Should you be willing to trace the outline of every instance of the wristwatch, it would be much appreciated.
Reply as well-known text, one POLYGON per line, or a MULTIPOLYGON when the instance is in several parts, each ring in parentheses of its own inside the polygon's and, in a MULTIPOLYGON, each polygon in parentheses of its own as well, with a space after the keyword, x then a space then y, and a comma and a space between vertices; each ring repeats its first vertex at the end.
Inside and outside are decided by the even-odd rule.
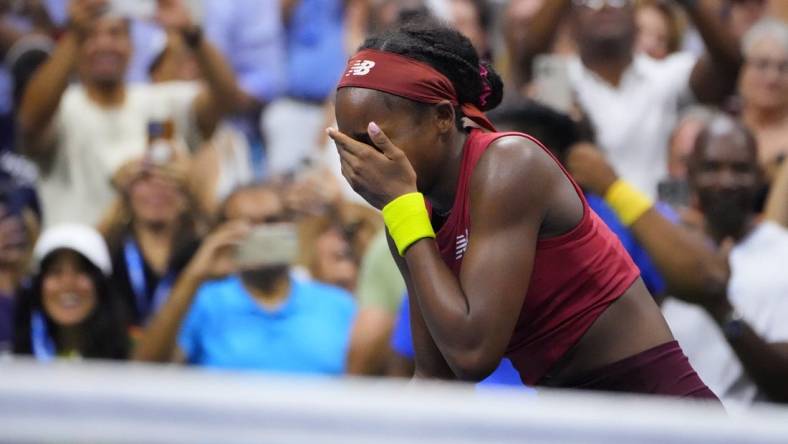
POLYGON ((726 339, 733 340, 740 338, 743 334, 746 323, 739 311, 734 307, 725 317, 720 323, 720 327, 726 339))

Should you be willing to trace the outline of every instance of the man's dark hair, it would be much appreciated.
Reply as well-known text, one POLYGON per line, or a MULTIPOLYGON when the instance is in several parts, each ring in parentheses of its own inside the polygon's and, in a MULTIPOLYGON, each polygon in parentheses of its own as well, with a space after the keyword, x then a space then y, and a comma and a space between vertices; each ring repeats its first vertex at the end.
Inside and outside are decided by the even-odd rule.
POLYGON ((518 99, 518 100, 506 103, 502 107, 491 112, 488 116, 500 131, 515 131, 529 134, 541 142, 563 163, 571 147, 580 142, 593 141, 592 131, 589 126, 576 122, 569 116, 532 100, 518 99))

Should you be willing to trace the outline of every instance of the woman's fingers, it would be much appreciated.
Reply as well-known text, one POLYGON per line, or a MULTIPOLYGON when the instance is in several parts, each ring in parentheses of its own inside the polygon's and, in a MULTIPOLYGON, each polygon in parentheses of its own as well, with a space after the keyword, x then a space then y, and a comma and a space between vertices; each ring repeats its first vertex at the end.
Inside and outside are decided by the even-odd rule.
POLYGON ((339 149, 340 153, 344 152, 352 156, 362 159, 369 158, 366 156, 377 154, 377 150, 372 146, 356 140, 333 128, 328 128, 327 131, 328 135, 332 138, 339 149))
POLYGON ((368 125, 368 134, 373 142, 388 159, 393 159, 401 153, 401 150, 392 143, 388 137, 375 122, 370 122, 368 125))

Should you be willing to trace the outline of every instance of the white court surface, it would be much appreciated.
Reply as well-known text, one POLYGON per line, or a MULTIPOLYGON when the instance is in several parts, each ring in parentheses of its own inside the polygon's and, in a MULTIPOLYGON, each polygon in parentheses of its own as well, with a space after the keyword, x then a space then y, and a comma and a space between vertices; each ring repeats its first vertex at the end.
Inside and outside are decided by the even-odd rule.
POLYGON ((478 391, 465 386, 424 384, 412 385, 394 381, 281 378, 272 376, 203 371, 175 366, 158 366, 94 364, 37 364, 26 361, 0 362, 0 442, 5 443, 376 443, 657 443, 788 443, 788 409, 771 405, 733 416, 697 403, 622 396, 614 397, 581 393, 541 392, 535 396, 505 389, 478 391))

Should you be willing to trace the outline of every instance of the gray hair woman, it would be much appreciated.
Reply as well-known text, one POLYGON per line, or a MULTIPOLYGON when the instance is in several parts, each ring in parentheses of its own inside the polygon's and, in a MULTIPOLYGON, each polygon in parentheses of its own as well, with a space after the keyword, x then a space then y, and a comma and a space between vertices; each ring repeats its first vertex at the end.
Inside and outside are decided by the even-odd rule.
POLYGON ((768 18, 760 21, 745 34, 742 43, 746 61, 740 75, 739 90, 743 103, 742 118, 755 134, 758 142, 760 163, 769 171, 775 167, 788 153, 788 26, 781 21, 773 18, 768 18))

